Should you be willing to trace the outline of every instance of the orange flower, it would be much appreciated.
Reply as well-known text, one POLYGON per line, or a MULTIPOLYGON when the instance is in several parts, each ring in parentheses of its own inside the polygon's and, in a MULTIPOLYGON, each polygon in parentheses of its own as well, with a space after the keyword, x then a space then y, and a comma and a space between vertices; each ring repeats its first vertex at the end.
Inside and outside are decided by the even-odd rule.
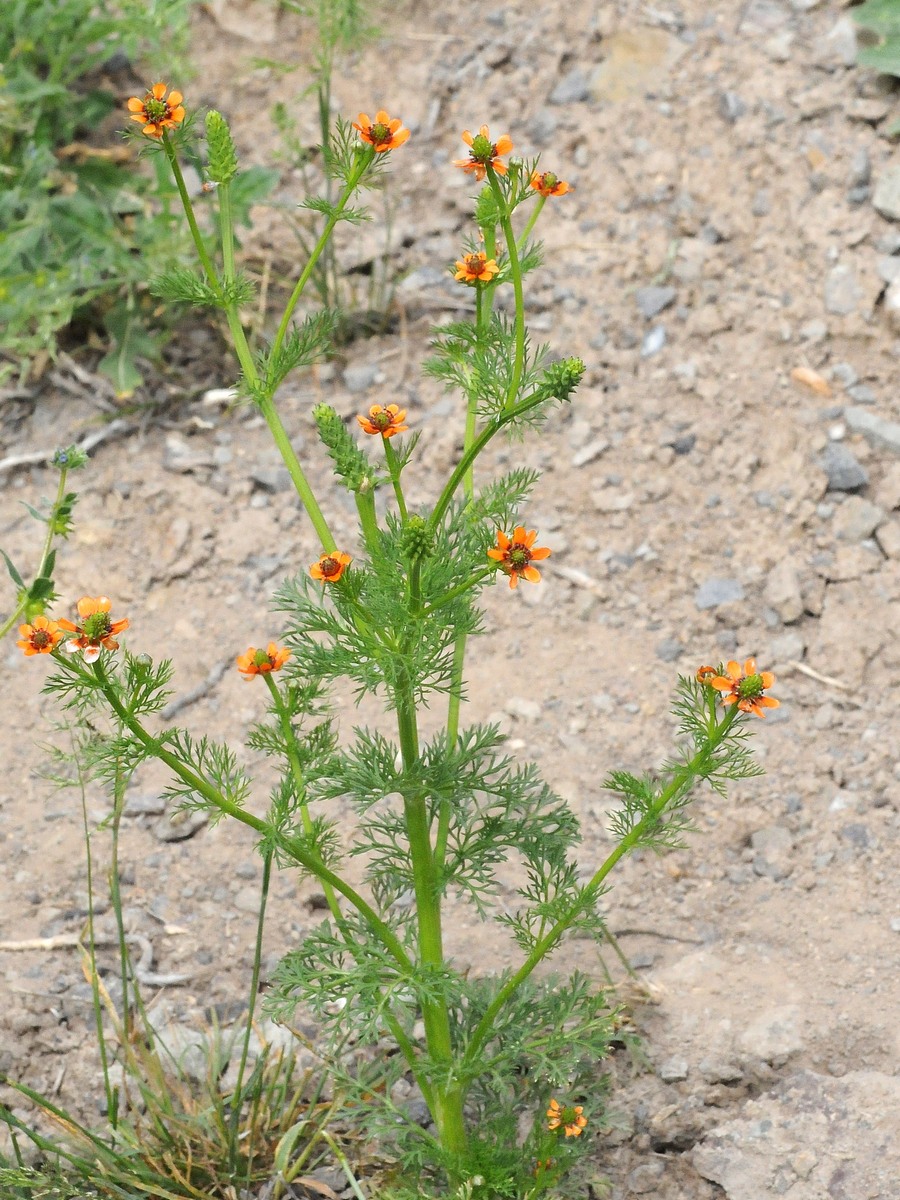
POLYGON ((547 1112, 549 1130, 553 1131, 562 1127, 566 1137, 579 1137, 587 1124, 587 1118, 583 1116, 583 1106, 561 1106, 557 1100, 551 1099, 547 1112))
POLYGON ((368 418, 357 414, 357 420, 362 428, 367 434, 374 435, 379 434, 385 438, 389 438, 408 429, 404 423, 406 416, 406 410, 401 410, 396 404, 391 404, 385 407, 376 404, 370 407, 368 418))
POLYGON ((19 628, 20 639, 16 644, 23 652, 27 656, 52 652, 63 638, 63 634, 59 630, 59 625, 40 614, 34 620, 33 624, 22 624, 19 628))
POLYGON ((279 670, 290 656, 291 652, 287 647, 279 647, 276 643, 270 642, 266 650, 250 647, 245 654, 237 656, 236 661, 237 667, 248 682, 254 675, 263 674, 279 670))
POLYGON ((533 547, 537 534, 535 530, 526 532, 525 527, 519 526, 514 529, 512 540, 502 531, 497 531, 497 546, 487 551, 489 557, 501 563, 502 570, 509 576, 511 589, 517 587, 520 577, 534 583, 541 582, 541 577, 536 568, 531 565, 533 560, 539 561, 547 558, 551 552, 548 548, 533 547))
POLYGON ((707 685, 711 684, 713 679, 718 676, 718 671, 715 667, 709 666, 702 666, 697 670, 695 678, 699 683, 707 685))
POLYGON ((488 125, 482 125, 478 134, 474 136, 466 129, 462 134, 462 139, 470 148, 469 158, 465 160, 454 160, 453 164, 475 175, 477 181, 484 180, 488 165, 499 175, 505 175, 508 167, 500 161, 500 156, 508 154, 513 148, 513 144, 508 135, 502 135, 495 143, 490 141, 488 125))
POLYGON ((773 685, 775 678, 771 672, 758 672, 754 658, 748 658, 742 667, 735 661, 729 661, 726 666, 726 676, 717 675, 709 681, 711 686, 723 693, 722 700, 725 705, 737 705, 741 711, 754 714, 761 718, 765 717, 764 709, 780 707, 779 700, 762 694, 773 685))
POLYGON ((530 186, 544 197, 564 195, 572 189, 568 183, 560 179, 551 171, 541 173, 534 171, 531 177, 530 186))
POLYGON ((490 282, 499 271, 499 267, 494 259, 487 259, 486 254, 480 251, 467 254, 455 264, 457 269, 455 276, 456 280, 468 283, 481 282, 490 282))
POLYGON ((312 578, 330 583, 340 579, 346 567, 352 560, 351 556, 343 552, 335 551, 323 553, 317 563, 311 565, 309 569, 312 578))
POLYGON ((117 650, 119 645, 114 636, 128 627, 130 622, 127 618, 113 623, 110 617, 111 601, 107 596, 93 597, 84 596, 77 603, 77 611, 82 623, 77 625, 65 619, 60 619, 58 623, 60 628, 78 636, 67 641, 63 648, 68 652, 73 653, 81 650, 86 662, 91 663, 99 659, 101 647, 111 651, 117 650))
POLYGON ((173 129, 184 120, 186 114, 182 103, 183 95, 174 89, 166 96, 168 85, 159 81, 148 91, 143 100, 133 97, 128 100, 127 105, 132 120, 142 125, 142 134, 157 139, 161 139, 166 129, 173 129))
POLYGON ((352 124, 359 132, 362 140, 372 145, 377 153, 382 153, 393 149, 403 144, 410 137, 410 131, 403 127, 400 119, 391 119, 386 111, 378 110, 374 124, 365 113, 360 113, 358 122, 352 124))

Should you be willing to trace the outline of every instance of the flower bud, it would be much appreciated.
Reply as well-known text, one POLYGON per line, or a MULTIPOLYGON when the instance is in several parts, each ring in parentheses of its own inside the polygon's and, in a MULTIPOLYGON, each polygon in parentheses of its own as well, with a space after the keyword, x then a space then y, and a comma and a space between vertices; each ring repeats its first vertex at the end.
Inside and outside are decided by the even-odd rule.
POLYGON ((237 173, 238 165, 237 152, 227 122, 219 112, 212 110, 206 114, 206 127, 208 147, 208 174, 211 181, 216 184, 228 184, 237 173))

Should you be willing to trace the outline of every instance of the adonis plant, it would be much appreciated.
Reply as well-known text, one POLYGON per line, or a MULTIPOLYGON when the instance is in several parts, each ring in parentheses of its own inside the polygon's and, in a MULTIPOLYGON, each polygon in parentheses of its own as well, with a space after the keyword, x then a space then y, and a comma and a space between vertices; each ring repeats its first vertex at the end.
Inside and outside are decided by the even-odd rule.
POLYGON ((500 436, 523 437, 570 399, 586 369, 578 358, 552 359, 528 337, 525 320, 525 277, 541 263, 534 228, 546 205, 562 203, 570 187, 553 171, 513 157, 511 137, 464 131, 460 181, 478 183, 472 235, 449 270, 471 296, 471 317, 435 330, 429 373, 458 393, 463 453, 420 512, 407 503, 403 474, 415 469, 416 417, 384 396, 348 426, 331 406, 320 403, 310 414, 338 485, 351 492, 360 518, 355 542, 339 544, 280 417, 274 396, 287 374, 327 353, 334 320, 328 311, 298 312, 306 285, 338 222, 364 220, 359 194, 381 176, 394 154, 415 154, 407 128, 384 111, 339 125, 330 156, 337 200, 306 199, 323 225, 268 345, 250 345, 239 315, 254 289, 236 266, 230 197, 239 162, 225 118, 206 113, 207 165, 203 199, 219 225, 219 255, 212 257, 182 178, 180 142, 192 114, 182 94, 159 82, 128 105, 142 143, 169 160, 197 249, 199 271, 179 269, 151 284, 164 299, 223 311, 240 367, 240 389, 266 421, 322 547, 317 562, 299 565, 274 596, 283 628, 279 639, 240 653, 235 666, 259 695, 260 716, 249 745, 270 755, 279 773, 264 816, 233 750, 201 735, 154 725, 171 675, 171 664, 133 656, 119 643, 129 621, 106 596, 84 596, 73 619, 35 615, 19 628, 21 649, 56 659, 49 687, 101 728, 92 760, 101 777, 121 783, 147 759, 159 759, 171 772, 170 798, 247 825, 267 861, 314 877, 326 897, 328 917, 282 960, 264 1000, 270 1014, 289 1021, 298 1004, 313 1013, 351 1115, 397 1167, 386 1196, 529 1197, 556 1193, 603 1123, 602 1061, 620 1033, 621 1017, 604 989, 581 973, 562 979, 542 969, 569 936, 608 938, 598 905, 618 861, 639 847, 661 850, 681 845, 695 786, 704 781, 721 793, 727 781, 758 774, 746 744, 747 721, 779 703, 767 694, 774 679, 751 660, 703 667, 677 684, 678 748, 667 762, 642 777, 615 770, 604 783, 621 801, 611 821, 616 846, 602 863, 579 863, 577 817, 530 764, 508 748, 495 725, 462 725, 467 647, 483 629, 478 597, 487 586, 538 587, 549 553, 525 511, 538 474, 521 466, 492 479, 480 472, 482 452, 500 436), (476 977, 444 950, 447 900, 466 904, 519 948, 520 965, 496 976, 476 977), (384 726, 342 732, 328 702, 338 679, 384 701, 384 726), (420 1090, 430 1118, 417 1121, 396 1097, 401 1076, 420 1090), (511 861, 518 873, 517 901, 499 906, 499 868, 511 861), (333 817, 333 802, 349 796, 360 818, 352 831, 333 817), (425 739, 419 726, 423 708, 446 713, 439 734, 425 739), (501 288, 512 291, 511 317, 495 303, 501 288))

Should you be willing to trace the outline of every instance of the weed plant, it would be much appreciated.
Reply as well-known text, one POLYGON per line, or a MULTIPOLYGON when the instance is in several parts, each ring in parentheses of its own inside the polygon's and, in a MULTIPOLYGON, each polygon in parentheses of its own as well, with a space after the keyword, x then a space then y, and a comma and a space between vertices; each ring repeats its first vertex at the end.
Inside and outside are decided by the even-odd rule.
MULTIPOLYGON (((362 190, 381 179, 392 156, 416 153, 401 122, 384 111, 336 126, 332 146, 337 196, 308 197, 306 207, 320 216, 320 232, 269 342, 251 346, 239 314, 254 292, 235 264, 232 198, 241 170, 226 120, 208 112, 205 202, 215 206, 220 234, 215 255, 203 236, 182 175, 184 99, 161 82, 128 104, 137 132, 172 170, 197 251, 199 270, 172 270, 151 283, 161 300, 217 307, 227 320, 240 370, 240 390, 267 423, 322 547, 317 560, 284 581, 274 597, 284 636, 237 656, 237 669, 259 692, 261 714, 248 745, 272 757, 279 773, 265 812, 233 748, 199 733, 159 725, 173 665, 123 651, 118 640, 128 625, 105 595, 80 599, 75 619, 37 617, 19 627, 21 649, 54 659, 46 687, 80 725, 76 772, 107 785, 119 812, 125 783, 150 758, 169 768, 171 803, 239 821, 253 834, 266 867, 305 872, 321 884, 328 917, 282 960, 264 1000, 267 1013, 289 1022, 300 1004, 318 1020, 320 1048, 355 1126, 393 1164, 372 1194, 389 1198, 447 1196, 462 1200, 582 1195, 578 1166, 604 1122, 603 1061, 623 1032, 614 994, 581 972, 562 978, 544 970, 557 948, 572 936, 609 940, 599 905, 617 863, 639 847, 661 851, 682 845, 697 784, 723 792, 728 781, 758 774, 746 743, 747 719, 773 709, 772 676, 750 660, 704 667, 678 683, 675 705, 680 734, 672 758, 642 776, 614 770, 604 784, 620 801, 610 826, 615 848, 587 876, 577 858, 579 824, 569 806, 493 725, 462 723, 467 647, 483 630, 479 598, 486 586, 541 587, 540 566, 550 554, 521 515, 538 474, 519 464, 504 475, 484 477, 480 455, 496 438, 537 433, 578 387, 585 366, 577 357, 554 359, 528 336, 525 318, 525 283, 542 259, 533 231, 546 206, 564 203, 569 184, 537 162, 511 158, 512 138, 465 131, 460 181, 478 184, 471 236, 451 271, 472 300, 471 316, 435 330, 429 373, 458 394, 463 453, 421 512, 410 508, 403 480, 420 441, 411 416, 387 395, 348 427, 331 405, 319 404, 310 415, 337 481, 354 499, 359 521, 355 545, 340 545, 280 417, 275 396, 286 376, 328 352, 336 323, 329 310, 294 316, 337 225, 363 221, 362 190), (519 965, 498 975, 475 977, 445 950, 447 900, 452 895, 518 949, 519 965), (341 731, 329 703, 333 685, 344 680, 384 703, 379 727, 341 731), (499 873, 508 860, 518 868, 517 900, 502 906, 499 873), (359 816, 353 835, 332 814, 337 798, 350 798, 359 816), (421 731, 422 711, 443 709, 442 728, 429 739, 421 731), (502 288, 512 298, 509 316, 495 302, 502 288), (425 1104, 426 1119, 408 1101, 411 1088, 425 1104)), ((123 1046, 141 1011, 123 949, 123 1046)))

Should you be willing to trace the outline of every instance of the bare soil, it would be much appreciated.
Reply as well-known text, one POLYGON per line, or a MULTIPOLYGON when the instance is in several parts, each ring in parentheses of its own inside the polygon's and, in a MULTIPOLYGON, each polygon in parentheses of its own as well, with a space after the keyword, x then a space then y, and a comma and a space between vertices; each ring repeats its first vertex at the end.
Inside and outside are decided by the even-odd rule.
MULTIPOLYGON (((824 1126, 819 1146, 772 1149, 770 1176, 726 1178, 702 1151, 712 1131, 799 1074, 895 1076, 899 1057, 897 838, 900 803, 900 641, 900 444, 857 432, 859 410, 897 420, 896 373, 900 344, 882 300, 900 230, 872 207, 870 190, 895 159, 886 130, 900 109, 891 84, 842 61, 843 3, 687 0, 664 10, 635 2, 445 6, 428 0, 392 12, 383 38, 340 65, 335 110, 348 116, 384 105, 414 132, 392 163, 398 331, 349 346, 345 360, 290 381, 281 410, 343 544, 352 544, 355 517, 317 455, 309 409, 324 398, 349 417, 370 403, 401 402, 423 439, 411 477, 413 500, 426 505, 462 445, 460 404, 420 374, 431 327, 471 299, 443 273, 470 231, 471 184, 450 162, 461 154, 460 130, 486 123, 575 185, 541 219, 547 260, 530 287, 533 334, 589 363, 584 386, 539 438, 493 450, 484 468, 516 461, 544 470, 528 519, 553 549, 541 586, 487 593, 488 635, 472 648, 465 720, 501 719, 513 750, 533 757, 583 820, 585 872, 608 852, 606 771, 652 767, 666 756, 674 724, 667 711, 676 676, 720 659, 753 657, 776 673, 781 707, 753 729, 766 776, 698 801, 690 850, 625 862, 608 899, 609 919, 652 999, 633 1009, 653 1072, 619 1081, 617 1130, 596 1137, 596 1167, 620 1197, 895 1197, 875 1144, 862 1137, 838 1171, 824 1126), (868 479, 855 493, 828 489, 827 446, 847 447, 868 479)), ((280 579, 318 557, 314 533, 286 487, 261 419, 201 397, 232 382, 234 367, 210 330, 185 322, 169 351, 173 368, 147 388, 150 407, 96 449, 82 478, 75 533, 59 555, 60 612, 83 594, 107 593, 130 620, 129 649, 173 658, 178 696, 213 681, 176 719, 193 730, 239 742, 263 701, 232 669, 234 655, 279 633, 268 599, 280 579)), ((155 972, 190 976, 164 996, 180 1021, 240 1003, 250 962, 259 861, 245 832, 224 823, 178 843, 158 840, 160 774, 137 778, 125 838, 125 901, 133 928, 152 941, 155 972)), ((78 800, 40 778, 55 709, 41 694, 44 662, 24 659, 9 639, 3 651, 0 828, 6 863, 0 921, 7 942, 79 931, 86 889, 78 800)), ((248 162, 268 163, 278 142, 268 115, 277 100, 293 105, 313 145, 312 105, 300 100, 312 51, 307 27, 236 2, 197 13, 189 101, 225 111, 248 162), (261 59, 294 65, 285 75, 261 59)), ((80 1112, 96 1111, 100 1094, 90 1011, 74 950, 0 951, 0 1066, 80 1112)), ((65 361, 31 397, 7 398, 0 408, 0 457, 61 446, 110 420, 109 404, 65 361)), ((0 543, 19 562, 36 554, 35 526, 20 504, 52 492, 52 472, 39 467, 4 471, 0 543)), ((286 873, 277 880, 266 942, 269 965, 318 918, 304 903, 317 888, 286 873)), ((275 289, 299 257, 280 213, 261 209, 245 253, 275 289)), ((480 972, 511 962, 509 946, 466 918, 453 925, 451 952, 480 972)), ((573 943, 557 964, 603 974, 589 943, 573 943)), ((348 249, 365 271, 383 231, 378 225, 348 249)), ((286 168, 277 196, 291 205, 300 198, 297 174, 286 168)), ((95 825, 108 813, 106 798, 92 790, 87 807, 95 825)), ((257 805, 265 806, 265 769, 242 753, 261 783, 257 805)), ((380 719, 368 705, 346 721, 380 719)))

